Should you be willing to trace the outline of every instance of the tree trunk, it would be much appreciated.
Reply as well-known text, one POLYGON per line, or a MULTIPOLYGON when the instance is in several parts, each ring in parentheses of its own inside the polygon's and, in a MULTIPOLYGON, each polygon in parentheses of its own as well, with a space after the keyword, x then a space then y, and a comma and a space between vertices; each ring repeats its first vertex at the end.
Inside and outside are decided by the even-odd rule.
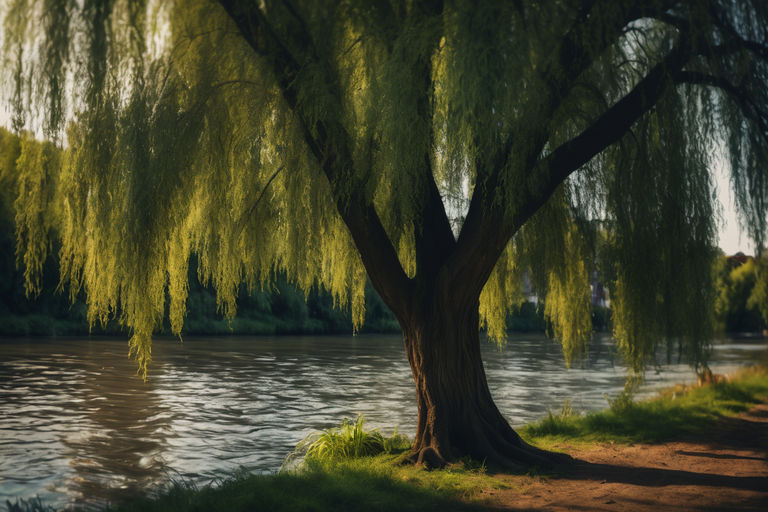
POLYGON ((453 460, 466 456, 495 465, 510 468, 524 468, 534 466, 550 466, 570 460, 568 456, 546 452, 524 442, 498 410, 490 394, 481 358, 478 332, 479 320, 477 300, 465 307, 457 306, 456 302, 445 297, 439 297, 425 310, 413 315, 403 325, 405 347, 416 385, 418 409, 418 425, 411 456, 411 461, 431 467, 440 467, 453 460))

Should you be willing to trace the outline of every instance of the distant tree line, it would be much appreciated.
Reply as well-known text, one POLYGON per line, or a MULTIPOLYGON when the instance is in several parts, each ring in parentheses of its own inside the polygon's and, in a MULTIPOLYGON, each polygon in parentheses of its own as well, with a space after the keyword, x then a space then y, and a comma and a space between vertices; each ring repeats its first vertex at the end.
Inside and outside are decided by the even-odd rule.
MULTIPOLYGON (((215 291, 205 286, 197 279, 196 261, 190 267, 190 286, 184 334, 197 335, 348 334, 354 332, 349 313, 334 306, 332 296, 323 290, 311 290, 305 301, 304 293, 282 276, 278 276, 274 289, 249 292, 245 286, 241 288, 238 300, 238 314, 230 323, 218 309, 215 291)), ((44 265, 43 291, 37 296, 29 298, 25 293, 23 275, 16 269, 14 249, 14 230, 6 198, 2 197, 0 225, 0 336, 58 336, 94 334, 114 335, 125 334, 124 328, 114 321, 88 328, 87 307, 82 296, 72 303, 66 294, 58 292, 58 266, 54 250, 44 265)), ((394 333, 401 332, 395 318, 370 285, 366 285, 366 320, 361 329, 363 333, 394 333)), ((511 330, 519 332, 544 332, 545 324, 541 306, 525 301, 509 315, 508 324, 511 330)), ((163 328, 165 335, 170 333, 167 317, 163 328)), ((594 315, 605 323, 605 312, 594 315)))
MULTIPOLYGON (((348 334, 354 332, 349 313, 334 306, 331 295, 323 290, 312 290, 305 301, 303 292, 293 285, 283 276, 279 276, 273 289, 250 292, 243 286, 238 297, 238 314, 230 323, 218 309, 214 290, 201 284, 196 275, 196 262, 192 262, 190 270, 190 286, 184 334, 198 335, 348 334)), ((82 296, 72 303, 66 294, 58 292, 58 265, 54 255, 50 255, 44 266, 43 291, 36 297, 28 298, 25 293, 23 277, 15 265, 13 221, 8 216, 8 209, 3 197, 0 225, 0 336, 58 336, 94 334, 99 335, 125 335, 125 329, 115 321, 89 328, 87 317, 87 307, 82 296)), ((366 285, 366 319, 360 331, 366 333, 398 333, 400 329, 394 317, 371 286, 366 285)), ((508 324, 513 332, 543 332, 546 328, 542 306, 525 301, 509 315, 508 324)), ((597 319, 596 327, 606 329, 607 313, 603 308, 592 316, 597 319)), ((170 334, 167 317, 164 323, 164 334, 170 334)))
POLYGON ((760 258, 754 258, 740 253, 730 256, 721 255, 718 259, 715 268, 717 292, 715 307, 715 312, 719 329, 726 332, 755 332, 764 331, 768 323, 768 259, 764 256, 760 258))

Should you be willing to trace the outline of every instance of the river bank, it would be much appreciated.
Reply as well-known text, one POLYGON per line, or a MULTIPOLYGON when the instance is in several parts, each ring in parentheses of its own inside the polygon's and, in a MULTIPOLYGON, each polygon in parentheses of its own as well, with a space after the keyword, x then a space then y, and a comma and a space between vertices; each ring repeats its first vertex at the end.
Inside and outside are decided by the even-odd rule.
MULTIPOLYGON (((120 504, 111 510, 137 511, 170 510, 508 510, 762 510, 768 502, 768 370, 761 368, 742 372, 730 380, 703 386, 674 386, 653 399, 639 402, 614 401, 609 409, 580 415, 565 410, 521 429, 522 435, 535 444, 572 454, 575 463, 547 472, 512 473, 487 467, 481 462, 464 461, 443 470, 427 471, 412 466, 394 464, 398 454, 320 461, 310 464, 302 471, 263 475, 238 474, 211 486, 198 487, 190 483, 176 482, 164 490, 120 504)), ((46 510, 31 503, 21 503, 15 510, 46 510)))
POLYGON ((599 443, 585 447, 562 446, 576 459, 576 463, 565 472, 553 477, 509 475, 495 475, 505 487, 479 491, 478 498, 485 499, 488 507, 495 510, 536 510, 559 511, 585 510, 600 511, 643 511, 768 510, 768 404, 763 403, 738 416, 723 418, 706 431, 689 435, 687 439, 657 444, 633 444, 599 443))

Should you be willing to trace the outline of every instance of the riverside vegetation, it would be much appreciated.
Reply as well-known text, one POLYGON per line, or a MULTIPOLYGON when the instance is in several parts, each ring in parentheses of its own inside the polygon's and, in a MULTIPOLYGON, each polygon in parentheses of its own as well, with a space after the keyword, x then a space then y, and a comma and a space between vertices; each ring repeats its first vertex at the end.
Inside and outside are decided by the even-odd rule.
MULTIPOLYGON (((244 471, 202 487, 183 481, 172 481, 164 488, 113 506, 109 510, 129 512, 219 510, 237 511, 254 510, 286 511, 305 510, 319 511, 346 510, 461 510, 482 509, 483 503, 482 492, 508 486, 495 476, 500 469, 481 461, 463 459, 443 469, 430 470, 402 463, 412 441, 397 432, 388 437, 375 430, 365 430, 362 416, 353 421, 345 420, 341 426, 313 434, 299 444, 278 474, 254 475, 244 471)), ((726 379, 702 386, 676 386, 663 391, 653 399, 634 402, 627 393, 609 400, 609 407, 601 411, 583 414, 575 412, 566 402, 561 412, 549 414, 540 421, 524 426, 520 431, 526 441, 543 448, 561 451, 570 447, 599 448, 600 444, 658 443, 680 439, 707 430, 719 420, 742 412, 761 402, 768 401, 768 369, 764 366, 754 366, 726 379)), ((51 510, 39 500, 8 503, 10 512, 34 512, 51 510)), ((545 473, 557 479, 558 468, 545 473)))

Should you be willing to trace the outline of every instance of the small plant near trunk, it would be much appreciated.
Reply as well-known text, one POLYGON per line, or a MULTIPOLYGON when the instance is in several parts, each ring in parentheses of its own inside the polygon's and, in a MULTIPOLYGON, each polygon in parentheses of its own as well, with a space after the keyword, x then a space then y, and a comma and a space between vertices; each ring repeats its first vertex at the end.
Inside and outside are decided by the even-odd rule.
POLYGON ((409 449, 412 441, 405 435, 398 433, 396 428, 391 437, 385 437, 376 429, 364 430, 365 419, 363 415, 359 415, 354 421, 345 418, 339 427, 335 427, 311 434, 297 444, 296 448, 286 459, 280 470, 293 469, 302 465, 302 461, 306 463, 325 463, 360 457, 369 457, 385 453, 396 453, 409 449))

